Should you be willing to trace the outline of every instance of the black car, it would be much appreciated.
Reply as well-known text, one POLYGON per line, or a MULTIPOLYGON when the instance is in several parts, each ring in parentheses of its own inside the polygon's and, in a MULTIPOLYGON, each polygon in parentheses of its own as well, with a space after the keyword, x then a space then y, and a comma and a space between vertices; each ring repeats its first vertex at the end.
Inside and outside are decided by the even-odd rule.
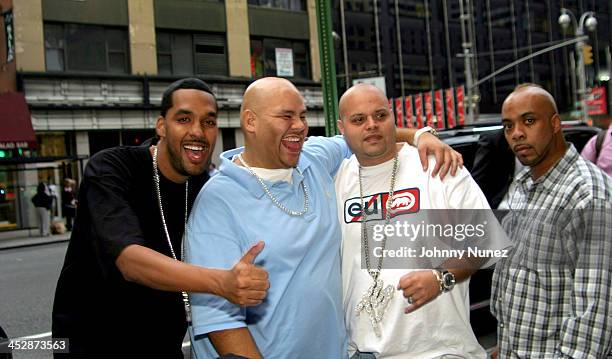
MULTIPOLYGON (((457 127, 449 130, 443 130, 439 132, 439 137, 446 143, 462 154, 465 166, 468 170, 472 169, 476 152, 478 148, 478 144, 481 134, 502 130, 501 119, 499 120, 492 120, 480 121, 474 124, 457 127)), ((579 121, 563 121, 562 126, 566 141, 573 143, 577 150, 581 152, 588 140, 599 133, 601 129, 591 126, 579 121)))

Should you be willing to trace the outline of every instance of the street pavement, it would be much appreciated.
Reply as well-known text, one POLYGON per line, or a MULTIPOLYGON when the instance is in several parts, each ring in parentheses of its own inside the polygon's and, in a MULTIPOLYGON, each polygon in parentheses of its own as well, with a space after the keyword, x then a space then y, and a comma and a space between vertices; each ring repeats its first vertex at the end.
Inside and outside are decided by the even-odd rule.
MULTIPOLYGON (((10 238, 5 233, 5 237, 0 237, 0 325, 10 338, 17 338, 28 337, 32 339, 46 340, 50 339, 51 323, 51 313, 55 289, 68 244, 69 234, 55 235, 48 237, 27 237, 15 235, 10 238)), ((13 359, 33 359, 52 358, 51 351, 35 350, 20 351, 13 353, 13 359)), ((189 346, 185 344, 183 350, 188 359, 189 346)))
MULTIPOLYGON (((10 338, 14 338, 50 332, 51 328, 51 311, 54 291, 66 250, 67 242, 63 242, 32 246, 33 239, 23 239, 23 244, 29 244, 29 246, 19 246, 14 242, 15 248, 0 250, 0 289, 0 324, 10 338)), ((52 352, 38 350, 34 351, 25 351, 14 353, 13 358, 50 358, 52 352)))

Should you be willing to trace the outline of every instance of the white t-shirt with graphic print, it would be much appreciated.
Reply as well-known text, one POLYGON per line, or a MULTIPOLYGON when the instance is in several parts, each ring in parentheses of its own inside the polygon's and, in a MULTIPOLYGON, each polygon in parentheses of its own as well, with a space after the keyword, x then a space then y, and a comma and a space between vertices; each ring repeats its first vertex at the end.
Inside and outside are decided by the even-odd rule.
MULTIPOLYGON (((450 292, 441 294, 434 300, 410 314, 405 314, 404 310, 408 305, 400 290, 395 289, 401 277, 411 271, 407 269, 383 269, 381 273, 385 286, 392 285, 395 291, 381 323, 381 338, 375 335, 367 313, 356 316, 355 308, 373 280, 361 266, 361 238, 359 178, 359 163, 354 155, 342 163, 335 180, 338 204, 338 214, 343 237, 342 254, 343 300, 345 311, 345 320, 349 336, 349 357, 357 350, 374 353, 377 358, 427 359, 444 357, 473 358, 486 358, 486 353, 478 343, 470 325, 468 280, 456 284, 450 292)), ((430 155, 428 171, 424 173, 416 148, 404 144, 399 153, 399 164, 395 187, 394 206, 401 206, 409 213, 412 205, 422 209, 489 209, 486 198, 466 169, 461 169, 454 178, 449 175, 442 181, 438 177, 432 178, 431 173, 436 160, 430 155)), ((362 168, 364 198, 368 198, 379 193, 380 209, 390 185, 393 159, 381 164, 362 168)), ((379 258, 372 258, 373 267, 379 258)))

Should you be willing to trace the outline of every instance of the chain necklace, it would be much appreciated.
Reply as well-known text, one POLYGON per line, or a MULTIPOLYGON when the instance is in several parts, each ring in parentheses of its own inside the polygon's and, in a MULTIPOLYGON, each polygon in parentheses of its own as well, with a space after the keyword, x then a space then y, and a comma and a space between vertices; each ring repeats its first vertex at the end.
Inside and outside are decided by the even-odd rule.
MULTIPOLYGON (((376 337, 381 337, 380 324, 388 305, 394 294, 394 288, 392 285, 384 286, 384 282, 380 277, 381 270, 384 257, 381 256, 378 262, 377 268, 372 268, 370 262, 369 249, 366 220, 367 221, 366 205, 363 193, 362 167, 360 164, 359 169, 359 183, 360 197, 362 209, 361 236, 363 248, 365 253, 366 268, 374 283, 368 288, 355 308, 356 316, 359 316, 364 310, 368 315, 376 337)), ((391 217, 391 209, 398 166, 398 154, 396 154, 394 159, 390 187, 386 203, 385 222, 385 226, 389 225, 391 217)), ((384 234, 381 246, 383 251, 386 246, 387 237, 384 234)))
MULTIPOLYGON (((160 185, 160 179, 157 160, 158 154, 158 150, 157 146, 154 146, 153 157, 153 176, 155 187, 157 200, 165 235, 173 260, 184 260, 184 240, 188 215, 188 179, 185 183, 185 198, 184 221, 184 229, 183 236, 181 240, 181 257, 178 259, 174 250, 170 237, 164 214, 161 196, 160 185)), ((183 303, 184 305, 187 324, 191 326, 191 311, 189 297, 186 291, 181 291, 183 303)))
MULTIPOLYGON (((284 212, 292 216, 301 216, 308 212, 309 206, 309 201, 308 190, 305 184, 305 180, 301 181, 301 187, 303 191, 304 195, 304 203, 302 211, 296 211, 289 209, 282 204, 272 193, 261 177, 257 175, 251 167, 247 164, 243 158, 242 153, 237 156, 247 170, 255 177, 263 189, 266 194, 276 206, 284 212)), ((301 176, 302 173, 298 166, 296 169, 301 176)))

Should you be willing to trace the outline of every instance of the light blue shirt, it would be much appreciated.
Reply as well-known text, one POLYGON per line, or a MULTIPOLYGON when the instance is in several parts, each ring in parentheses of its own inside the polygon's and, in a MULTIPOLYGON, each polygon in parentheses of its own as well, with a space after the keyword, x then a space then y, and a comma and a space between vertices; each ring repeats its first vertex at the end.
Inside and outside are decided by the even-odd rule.
POLYGON ((300 183, 304 182, 309 192, 309 211, 301 217, 291 216, 276 207, 253 176, 248 172, 231 162, 232 157, 242 152, 242 148, 222 153, 219 173, 210 179, 198 195, 187 227, 186 244, 187 261, 204 267, 226 269, 232 268, 249 248, 260 240, 265 241, 265 247, 254 262, 268 271, 271 286, 263 303, 257 306, 245 308, 233 304, 221 297, 207 294, 190 294, 193 316, 193 329, 196 339, 192 345, 199 358, 214 358, 218 357, 205 333, 247 326, 264 358, 347 358, 346 335, 343 315, 340 256, 341 235, 336 212, 336 198, 333 179, 343 159, 350 156, 350 150, 341 136, 332 138, 312 137, 305 143, 298 164, 303 176, 293 170, 293 184, 283 181, 266 183, 275 197, 288 208, 299 211, 303 209, 304 197, 300 183))

